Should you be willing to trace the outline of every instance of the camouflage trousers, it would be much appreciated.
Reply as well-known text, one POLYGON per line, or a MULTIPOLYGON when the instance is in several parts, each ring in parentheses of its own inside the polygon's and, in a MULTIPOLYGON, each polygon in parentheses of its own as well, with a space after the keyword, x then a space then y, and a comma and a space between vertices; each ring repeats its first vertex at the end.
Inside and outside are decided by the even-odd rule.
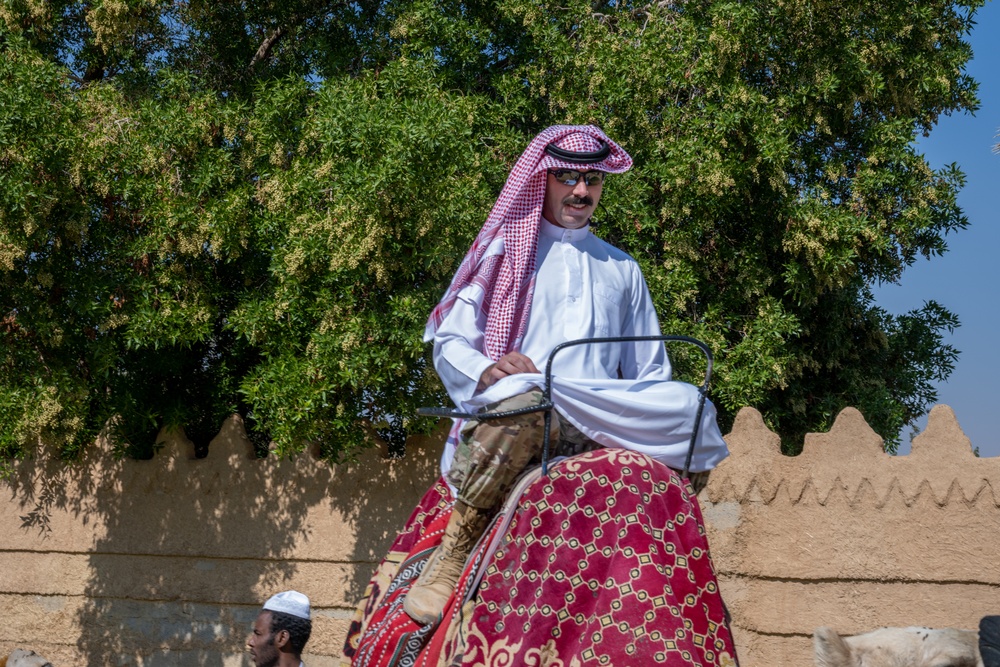
MULTIPOLYGON (((472 507, 488 511, 498 506, 515 482, 519 474, 531 465, 540 463, 543 448, 544 412, 540 411, 501 419, 467 421, 463 426, 452 464, 446 478, 457 489, 457 499, 472 507)), ((561 419, 553 409, 550 430, 550 455, 555 456, 569 456, 597 449, 603 446, 584 435, 569 420, 561 419)), ((543 397, 542 390, 535 389, 486 406, 485 411, 494 412, 508 411, 541 404, 543 397)), ((708 482, 709 471, 688 474, 693 493, 698 494, 708 482)))
MULTIPOLYGON (((488 511, 497 507, 515 482, 518 475, 528 467, 541 461, 544 429, 544 412, 540 411, 501 419, 481 420, 468 420, 463 426, 452 464, 446 478, 457 489, 457 499, 472 507, 488 511)), ((550 455, 555 456, 568 456, 596 449, 602 446, 588 438, 569 422, 561 419, 553 409, 550 430, 550 455)), ((486 406, 485 411, 494 412, 507 411, 541 404, 543 400, 542 390, 535 389, 486 406)))

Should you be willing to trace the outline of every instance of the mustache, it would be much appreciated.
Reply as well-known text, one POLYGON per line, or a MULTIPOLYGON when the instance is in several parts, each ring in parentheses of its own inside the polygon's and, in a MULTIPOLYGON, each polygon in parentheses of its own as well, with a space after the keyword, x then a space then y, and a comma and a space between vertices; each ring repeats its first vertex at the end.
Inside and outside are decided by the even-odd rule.
POLYGON ((582 197, 578 197, 574 195, 566 197, 563 201, 563 205, 588 206, 592 206, 594 202, 592 197, 586 195, 582 197))

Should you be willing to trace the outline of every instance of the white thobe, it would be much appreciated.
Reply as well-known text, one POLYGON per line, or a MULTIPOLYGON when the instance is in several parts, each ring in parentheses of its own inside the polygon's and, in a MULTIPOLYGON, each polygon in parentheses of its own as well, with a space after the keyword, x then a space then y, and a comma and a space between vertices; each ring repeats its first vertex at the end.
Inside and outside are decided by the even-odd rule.
MULTIPOLYGON (((635 342, 573 346, 559 352, 552 364, 552 398, 557 412, 590 438, 604 445, 642 452, 678 470, 684 467, 699 399, 696 386, 671 380, 670 364, 662 341, 635 342)), ((638 264, 627 254, 591 234, 589 227, 573 230, 552 225, 543 219, 540 223, 533 299, 527 327, 520 349, 543 372, 552 350, 560 343, 581 338, 660 335, 658 319, 638 264)), ((494 362, 482 352, 486 319, 482 307, 483 289, 471 284, 459 292, 457 300, 434 336, 434 365, 455 405, 470 411, 545 384, 543 374, 519 374, 506 377, 477 395, 476 387, 484 370, 494 362)), ((728 454, 711 402, 706 402, 691 467, 692 473, 711 469, 728 454)), ((442 457, 442 473, 449 469, 455 446, 453 430, 442 457)))

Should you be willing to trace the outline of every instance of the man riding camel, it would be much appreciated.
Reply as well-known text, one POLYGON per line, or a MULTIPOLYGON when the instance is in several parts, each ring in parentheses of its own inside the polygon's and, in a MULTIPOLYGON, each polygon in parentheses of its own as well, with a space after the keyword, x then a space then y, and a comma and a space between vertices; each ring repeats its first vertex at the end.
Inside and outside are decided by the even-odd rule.
MULTIPOLYGON (((607 175, 627 172, 633 159, 595 126, 552 126, 537 136, 520 157, 486 222, 428 322, 424 340, 434 341, 434 365, 455 405, 466 410, 507 411, 541 403, 542 369, 557 344, 581 338, 660 335, 658 318, 637 261, 591 233, 592 216, 600 200, 607 175)), ((575 454, 601 447, 618 447, 642 453, 679 471, 684 466, 699 395, 693 386, 671 381, 671 366, 661 341, 641 341, 567 348, 553 363, 551 440, 554 455, 575 454)), ((457 421, 450 434, 442 460, 442 470, 456 498, 444 538, 403 602, 406 613, 418 623, 431 624, 440 617, 471 551, 518 475, 541 456, 544 422, 542 412, 500 419, 457 421)), ((708 402, 703 413, 697 446, 690 468, 695 486, 728 453, 715 419, 715 408, 708 402)))

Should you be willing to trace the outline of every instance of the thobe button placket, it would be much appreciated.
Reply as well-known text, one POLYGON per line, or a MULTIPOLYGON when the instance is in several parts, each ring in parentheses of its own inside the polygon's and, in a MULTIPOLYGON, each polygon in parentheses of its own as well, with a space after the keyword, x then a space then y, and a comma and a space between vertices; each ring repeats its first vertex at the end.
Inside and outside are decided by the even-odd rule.
POLYGON ((582 276, 580 260, 580 254, 574 251, 572 244, 568 240, 571 236, 572 230, 567 230, 563 235, 564 243, 561 244, 562 256, 565 263, 567 273, 566 296, 566 316, 564 322, 564 336, 570 339, 574 337, 574 332, 579 331, 579 324, 584 315, 582 311, 582 276))

